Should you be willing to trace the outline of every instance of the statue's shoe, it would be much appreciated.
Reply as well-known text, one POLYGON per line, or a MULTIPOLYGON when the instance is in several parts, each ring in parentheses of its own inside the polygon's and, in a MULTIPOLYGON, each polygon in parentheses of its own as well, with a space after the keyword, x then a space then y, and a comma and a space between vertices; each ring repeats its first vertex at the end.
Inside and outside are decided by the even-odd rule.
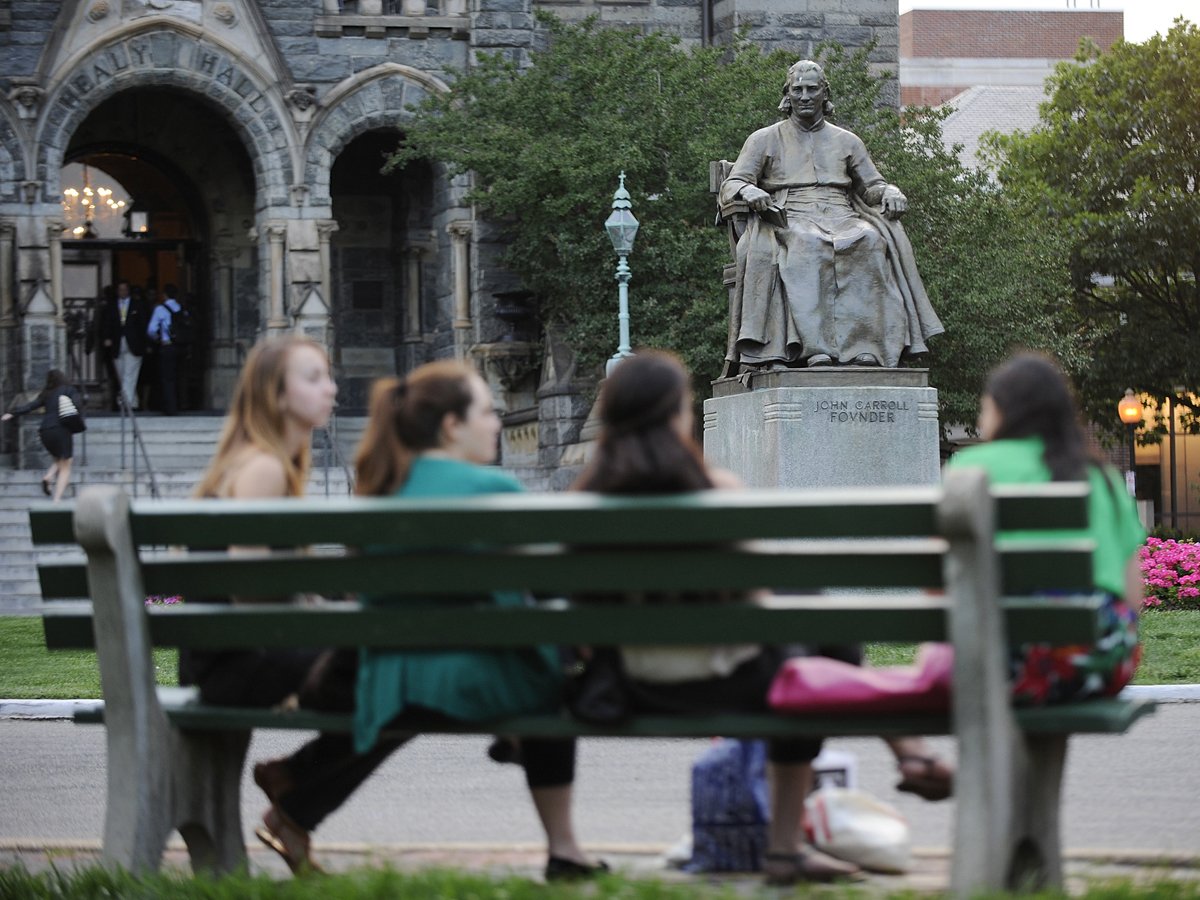
POLYGON ((830 355, 821 353, 822 354, 815 354, 807 359, 806 365, 809 367, 830 366, 834 365, 834 361, 830 355))
POLYGON ((876 367, 880 366, 880 361, 873 355, 866 352, 855 357, 850 364, 854 366, 863 366, 876 367))

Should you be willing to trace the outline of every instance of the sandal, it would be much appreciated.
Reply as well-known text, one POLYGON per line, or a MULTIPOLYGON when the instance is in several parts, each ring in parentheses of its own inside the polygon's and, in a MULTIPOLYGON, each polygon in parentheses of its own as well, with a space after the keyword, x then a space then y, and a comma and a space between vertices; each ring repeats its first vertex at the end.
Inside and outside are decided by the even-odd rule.
POLYGON ((865 877, 861 869, 855 864, 836 859, 811 847, 806 847, 796 853, 768 852, 764 854, 763 863, 766 884, 770 886, 790 886, 800 882, 851 882, 862 881, 865 877))
POLYGON ((268 824, 266 815, 262 825, 255 828, 255 834, 262 843, 280 856, 295 876, 302 876, 315 874, 324 875, 326 871, 311 857, 308 833, 276 807, 272 806, 267 815, 274 814, 279 822, 274 826, 268 824), (285 838, 289 837, 301 843, 302 850, 298 851, 289 846, 285 838))
POLYGON ((264 793, 273 805, 277 805, 280 799, 292 789, 293 785, 284 760, 280 759, 256 763, 253 767, 253 779, 255 783, 264 793))
POLYGON ((610 869, 607 863, 601 860, 593 864, 581 863, 566 858, 550 855, 544 873, 544 877, 547 882, 577 881, 595 877, 599 875, 608 873, 610 869))
POLYGON ((912 793, 930 801, 939 801, 949 798, 953 792, 953 769, 937 756, 904 755, 897 758, 897 763, 901 771, 902 779, 896 786, 897 791, 912 793), (916 774, 906 774, 903 767, 907 766, 920 765, 921 771, 916 774))

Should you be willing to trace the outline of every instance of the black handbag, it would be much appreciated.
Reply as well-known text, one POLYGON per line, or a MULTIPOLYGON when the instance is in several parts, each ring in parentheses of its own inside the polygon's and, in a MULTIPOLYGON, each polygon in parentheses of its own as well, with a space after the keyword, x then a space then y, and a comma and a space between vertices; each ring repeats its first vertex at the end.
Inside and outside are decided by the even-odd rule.
POLYGON ((81 414, 72 399, 66 394, 59 394, 57 414, 60 425, 73 434, 77 434, 86 430, 86 424, 81 414))
POLYGON ((610 647, 593 648, 589 657, 577 657, 566 684, 566 706, 575 719, 591 724, 602 725, 619 724, 628 718, 632 711, 632 704, 618 649, 610 647))

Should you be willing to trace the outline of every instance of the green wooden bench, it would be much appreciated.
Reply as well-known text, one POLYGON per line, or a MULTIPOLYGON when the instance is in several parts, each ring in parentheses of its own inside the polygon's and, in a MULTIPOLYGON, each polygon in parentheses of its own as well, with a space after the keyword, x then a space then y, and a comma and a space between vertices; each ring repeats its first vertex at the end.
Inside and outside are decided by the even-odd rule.
POLYGON ((238 792, 250 728, 348 730, 348 715, 205 707, 190 689, 156 689, 151 647, 206 648, 367 646, 378 648, 473 648, 563 644, 773 643, 950 640, 957 649, 952 716, 893 715, 808 718, 765 715, 641 716, 615 727, 592 727, 560 714, 445 726, 447 731, 548 736, 729 736, 955 734, 959 748, 953 882, 955 892, 1061 883, 1059 795, 1068 736, 1074 733, 1121 733, 1154 705, 1117 699, 1017 712, 1010 706, 1005 664, 1008 641, 1086 642, 1096 637, 1095 599, 1082 595, 1048 606, 1030 597, 1036 590, 1078 590, 1090 580, 1089 542, 1052 540, 997 547, 996 529, 1076 528, 1086 517, 1086 485, 989 489, 982 471, 953 472, 944 487, 820 491, 720 492, 665 498, 602 498, 579 494, 498 496, 436 501, 381 500, 225 502, 131 502, 118 487, 87 488, 73 509, 38 505, 31 513, 33 540, 38 545, 79 542, 87 560, 40 565, 45 633, 49 648, 97 647, 104 698, 102 708, 80 713, 81 721, 105 721, 108 745, 108 794, 104 838, 105 860, 134 868, 157 868, 168 833, 178 828, 196 866, 227 870, 245 861, 238 792), (483 606, 468 599, 490 589, 523 588, 547 596, 641 590, 769 589, 782 595, 770 605, 576 605, 557 600, 515 610, 483 606), (196 595, 390 592, 431 598, 429 604, 401 609, 362 608, 351 601, 318 606, 186 604, 146 609, 146 595, 179 593, 196 595), (202 547, 269 544, 277 550, 235 556, 202 547), (408 549, 358 556, 351 548, 383 544, 408 549))

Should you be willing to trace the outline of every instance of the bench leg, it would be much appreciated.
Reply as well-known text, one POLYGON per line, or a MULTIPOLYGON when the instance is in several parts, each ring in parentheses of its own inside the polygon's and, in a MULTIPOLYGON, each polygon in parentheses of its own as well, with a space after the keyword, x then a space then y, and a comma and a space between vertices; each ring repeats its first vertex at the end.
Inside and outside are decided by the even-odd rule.
POLYGON ((241 776, 250 738, 249 731, 174 731, 171 737, 176 762, 175 795, 175 824, 187 846, 193 870, 214 873, 229 872, 246 866, 246 853, 240 811, 241 776))
POLYGON ((165 729, 152 729, 140 735, 146 744, 159 745, 158 751, 137 746, 140 742, 131 740, 132 735, 110 726, 107 730, 107 793, 102 858, 105 865, 121 867, 132 872, 155 871, 159 868, 166 841, 172 829, 171 802, 171 780, 174 763, 164 750, 166 742, 160 737, 165 729))
POLYGON ((1017 793, 1013 826, 1013 841, 1006 882, 1007 889, 1021 893, 1061 888, 1063 881, 1060 817, 1062 780, 1064 775, 1068 737, 1064 735, 1030 735, 1025 737, 1024 769, 1014 787, 1017 793))

